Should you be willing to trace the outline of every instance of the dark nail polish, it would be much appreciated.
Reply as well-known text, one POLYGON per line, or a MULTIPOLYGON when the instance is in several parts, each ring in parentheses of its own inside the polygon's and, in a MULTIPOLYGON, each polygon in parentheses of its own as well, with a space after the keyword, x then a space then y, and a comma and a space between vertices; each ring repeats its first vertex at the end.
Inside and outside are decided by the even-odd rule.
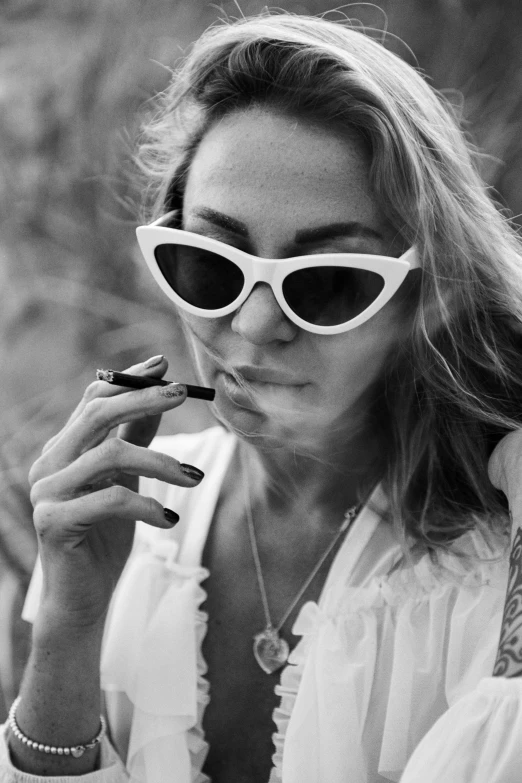
POLYGON ((164 508, 164 516, 166 520, 169 524, 173 526, 178 523, 180 518, 178 514, 170 509, 168 508, 164 508))
POLYGON ((168 385, 160 388, 160 394, 168 398, 176 398, 181 397, 186 394, 187 390, 185 384, 175 383, 171 383, 168 385))
POLYGON ((204 478, 204 473, 196 467, 189 464, 181 463, 180 468, 182 473, 189 478, 195 480, 200 481, 204 478))

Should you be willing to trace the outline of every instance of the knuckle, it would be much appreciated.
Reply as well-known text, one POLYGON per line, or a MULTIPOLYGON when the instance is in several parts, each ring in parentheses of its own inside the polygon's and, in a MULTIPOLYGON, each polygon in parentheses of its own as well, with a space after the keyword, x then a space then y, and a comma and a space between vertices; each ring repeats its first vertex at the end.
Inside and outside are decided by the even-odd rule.
POLYGON ((33 483, 30 490, 30 501, 32 505, 35 510, 42 497, 42 479, 33 483))
POLYGON ((53 504, 40 502, 36 506, 33 515, 33 521, 36 532, 40 538, 48 536, 50 532, 54 527, 54 523, 55 517, 53 504))
POLYGON ((115 485, 105 490, 102 497, 104 507, 109 510, 113 510, 116 508, 126 507, 128 505, 130 492, 124 487, 120 485, 115 485))
POLYGON ((103 424, 105 419, 104 410, 104 399, 97 397, 88 402, 85 407, 82 415, 90 424, 103 424))
POLYGON ((83 395, 83 400, 86 404, 91 401, 100 397, 106 385, 103 381, 94 381, 87 386, 83 395))
POLYGON ((125 443, 119 438, 114 437, 107 440, 102 443, 99 448, 101 453, 101 457, 111 463, 115 463, 119 464, 122 460, 125 450, 125 443))
POLYGON ((42 456, 46 454, 45 453, 51 449, 58 439, 61 433, 58 433, 53 436, 43 445, 42 450, 42 456))
POLYGON ((28 478, 29 484, 32 488, 36 483, 42 476, 42 458, 39 458, 34 462, 29 471, 28 478))
POLYGON ((56 442, 57 438, 55 437, 56 438, 51 439, 45 443, 42 449, 42 455, 43 455, 51 449, 55 442, 56 442))

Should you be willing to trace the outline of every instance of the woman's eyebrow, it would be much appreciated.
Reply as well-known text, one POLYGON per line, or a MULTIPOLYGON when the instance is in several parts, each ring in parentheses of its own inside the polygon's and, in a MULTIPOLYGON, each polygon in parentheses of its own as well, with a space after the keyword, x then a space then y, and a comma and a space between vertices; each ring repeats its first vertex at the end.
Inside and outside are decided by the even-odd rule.
POLYGON ((356 221, 351 221, 347 222, 339 222, 325 225, 314 228, 297 231, 294 240, 296 244, 310 244, 320 241, 344 236, 349 237, 357 237, 384 240, 382 234, 368 226, 356 221))
POLYGON ((198 207, 192 213, 193 215, 224 229, 229 232, 235 233, 241 236, 248 237, 249 231, 246 224, 236 219, 217 211, 207 207, 198 207))
MULTIPOLYGON (((349 237, 358 237, 383 240, 382 234, 370 227, 357 221, 349 221, 347 222, 338 222, 308 229, 303 229, 296 232, 294 240, 295 244, 302 245, 344 236, 349 237)), ((208 207, 199 207, 194 210, 192 214, 225 230, 245 237, 249 236, 248 226, 243 222, 208 207)))

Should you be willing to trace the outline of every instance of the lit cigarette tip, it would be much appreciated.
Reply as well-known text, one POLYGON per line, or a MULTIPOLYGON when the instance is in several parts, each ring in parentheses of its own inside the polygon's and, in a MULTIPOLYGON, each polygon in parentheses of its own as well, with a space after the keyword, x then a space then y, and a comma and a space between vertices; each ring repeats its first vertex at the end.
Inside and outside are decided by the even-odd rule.
POLYGON ((111 383, 112 383, 114 378, 113 371, 101 369, 97 369, 96 374, 97 379, 111 383))

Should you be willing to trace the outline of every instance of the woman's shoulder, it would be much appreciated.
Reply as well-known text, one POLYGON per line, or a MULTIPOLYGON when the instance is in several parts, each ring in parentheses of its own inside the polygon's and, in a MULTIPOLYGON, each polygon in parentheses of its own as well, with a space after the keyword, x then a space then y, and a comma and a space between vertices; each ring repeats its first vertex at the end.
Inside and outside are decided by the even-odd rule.
MULTIPOLYGON (((430 551, 424 546, 413 542, 409 552, 402 551, 390 532, 388 536, 390 540, 389 551, 382 558, 382 568, 373 572, 369 578, 362 580, 356 585, 342 575, 332 586, 329 597, 337 612, 350 614, 356 609, 376 610, 386 606, 393 611, 402 611, 406 605, 410 610, 421 604, 429 604, 437 615, 443 608, 449 613, 459 603, 466 602, 480 613, 485 597, 495 606, 495 613, 502 608, 508 575, 509 561, 509 544, 504 535, 489 533, 479 527, 469 531, 448 547, 430 551)), ((368 544, 371 550, 372 539, 368 544)))
MULTIPOLYGON (((410 552, 411 558, 401 557, 388 523, 383 521, 367 545, 368 553, 380 542, 382 567, 357 583, 341 570, 322 606, 309 602, 304 605, 292 630, 304 640, 291 654, 291 666, 283 670, 281 692, 285 697, 284 705, 293 705, 300 722, 310 728, 310 737, 318 725, 309 706, 324 703, 325 693, 335 694, 335 709, 324 711, 320 737, 336 736, 339 726, 359 724, 373 738, 382 774, 403 769, 407 760, 428 729, 449 706, 474 690, 483 678, 491 676, 498 647, 508 568, 505 551, 477 528, 445 550, 429 552, 419 545, 410 552)), ((290 708, 277 712, 279 735, 283 735, 289 718, 290 708)))
POLYGON ((354 585, 342 577, 333 585, 321 609, 308 604, 296 622, 292 632, 317 636, 321 655, 331 648, 340 651, 338 672, 341 678, 342 661, 347 659, 362 672, 361 676, 369 689, 379 670, 391 672, 390 679, 382 681, 382 691, 389 689, 388 707, 394 712, 399 711, 403 717, 395 725, 409 725, 410 717, 407 708, 401 706, 405 692, 415 694, 415 699, 428 698, 426 682, 438 683, 432 702, 445 699, 450 704, 475 686, 481 678, 491 674, 498 645, 508 572, 508 559, 502 547, 494 545, 477 530, 471 532, 456 546, 434 553, 417 548, 410 558, 400 556, 363 583, 354 585))

